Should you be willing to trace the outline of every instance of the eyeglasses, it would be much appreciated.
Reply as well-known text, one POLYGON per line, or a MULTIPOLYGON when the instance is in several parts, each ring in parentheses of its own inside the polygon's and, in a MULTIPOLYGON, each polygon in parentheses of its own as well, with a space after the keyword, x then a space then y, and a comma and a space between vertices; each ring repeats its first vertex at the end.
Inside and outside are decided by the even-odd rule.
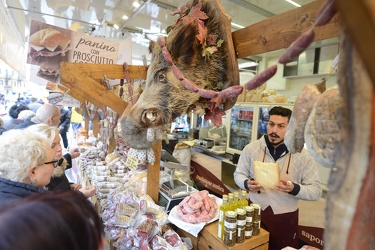
POLYGON ((58 165, 59 161, 60 160, 55 159, 55 160, 49 162, 45 162, 44 165, 50 164, 54 164, 53 165, 55 169, 59 164, 58 165))

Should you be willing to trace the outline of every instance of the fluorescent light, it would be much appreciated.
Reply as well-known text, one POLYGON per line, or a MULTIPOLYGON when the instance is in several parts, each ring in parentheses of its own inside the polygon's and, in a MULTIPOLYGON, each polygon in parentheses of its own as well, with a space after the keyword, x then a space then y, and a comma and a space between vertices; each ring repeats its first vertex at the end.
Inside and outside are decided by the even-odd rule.
POLYGON ((247 68, 256 66, 259 64, 255 62, 246 62, 244 63, 239 64, 239 69, 247 68))
POLYGON ((231 24, 233 27, 241 29, 245 27, 243 26, 232 22, 231 24))
POLYGON ((132 5, 134 6, 132 7, 139 8, 140 7, 140 3, 136 1, 134 1, 132 5))
POLYGON ((127 15, 123 15, 122 18, 123 20, 127 20, 129 17, 127 15))
POLYGON ((113 26, 116 30, 119 29, 119 26, 116 24, 113 25, 113 26))
POLYGON ((291 0, 285 0, 288 2, 297 7, 301 7, 301 5, 291 0))

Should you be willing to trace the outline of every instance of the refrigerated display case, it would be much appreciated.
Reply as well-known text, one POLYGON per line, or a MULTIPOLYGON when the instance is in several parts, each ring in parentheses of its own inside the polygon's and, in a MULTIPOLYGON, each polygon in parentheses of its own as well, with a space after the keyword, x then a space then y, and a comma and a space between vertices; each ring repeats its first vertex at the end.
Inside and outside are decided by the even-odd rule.
POLYGON ((277 106, 281 106, 293 110, 293 104, 277 104, 255 103, 249 103, 241 104, 237 104, 230 109, 228 116, 230 119, 227 137, 227 147, 226 152, 232 154, 240 154, 244 147, 249 143, 258 139, 262 136, 267 133, 267 124, 269 120, 269 116, 268 112, 272 107, 277 106))

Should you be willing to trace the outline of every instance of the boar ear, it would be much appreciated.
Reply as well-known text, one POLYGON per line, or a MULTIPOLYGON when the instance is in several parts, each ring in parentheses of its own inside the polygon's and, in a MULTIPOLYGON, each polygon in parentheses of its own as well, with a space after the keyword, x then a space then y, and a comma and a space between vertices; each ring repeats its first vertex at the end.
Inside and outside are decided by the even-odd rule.
POLYGON ((191 22, 183 26, 180 29, 176 30, 176 34, 173 38, 168 45, 168 48, 172 55, 173 60, 178 62, 178 64, 188 64, 192 61, 193 57, 198 52, 195 52, 196 48, 196 38, 197 26, 195 22, 191 22))
POLYGON ((149 49, 149 53, 151 54, 154 48, 155 43, 153 42, 155 41, 150 40, 149 49))

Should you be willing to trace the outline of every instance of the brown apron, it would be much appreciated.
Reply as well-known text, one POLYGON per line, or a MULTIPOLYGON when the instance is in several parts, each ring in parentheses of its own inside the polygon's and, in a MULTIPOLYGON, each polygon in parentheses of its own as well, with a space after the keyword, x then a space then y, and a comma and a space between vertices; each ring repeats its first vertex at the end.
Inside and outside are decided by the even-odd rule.
MULTIPOLYGON (((298 209, 292 212, 286 213, 275 214, 271 206, 269 206, 264 210, 262 211, 261 218, 261 226, 270 233, 269 248, 271 250, 279 250, 287 246, 293 247, 299 249, 299 241, 297 236, 298 226, 298 209)), ((280 178, 291 181, 293 181, 293 169, 290 165, 291 155, 292 154, 288 153, 285 160, 283 165, 280 171, 280 178)), ((267 195, 272 196, 277 196, 284 195, 279 192, 281 191, 272 190, 267 189, 267 195)), ((287 194, 282 198, 289 200, 294 203, 296 199, 291 194, 287 194)), ((264 162, 265 155, 265 151, 262 149, 258 160, 264 162)))

